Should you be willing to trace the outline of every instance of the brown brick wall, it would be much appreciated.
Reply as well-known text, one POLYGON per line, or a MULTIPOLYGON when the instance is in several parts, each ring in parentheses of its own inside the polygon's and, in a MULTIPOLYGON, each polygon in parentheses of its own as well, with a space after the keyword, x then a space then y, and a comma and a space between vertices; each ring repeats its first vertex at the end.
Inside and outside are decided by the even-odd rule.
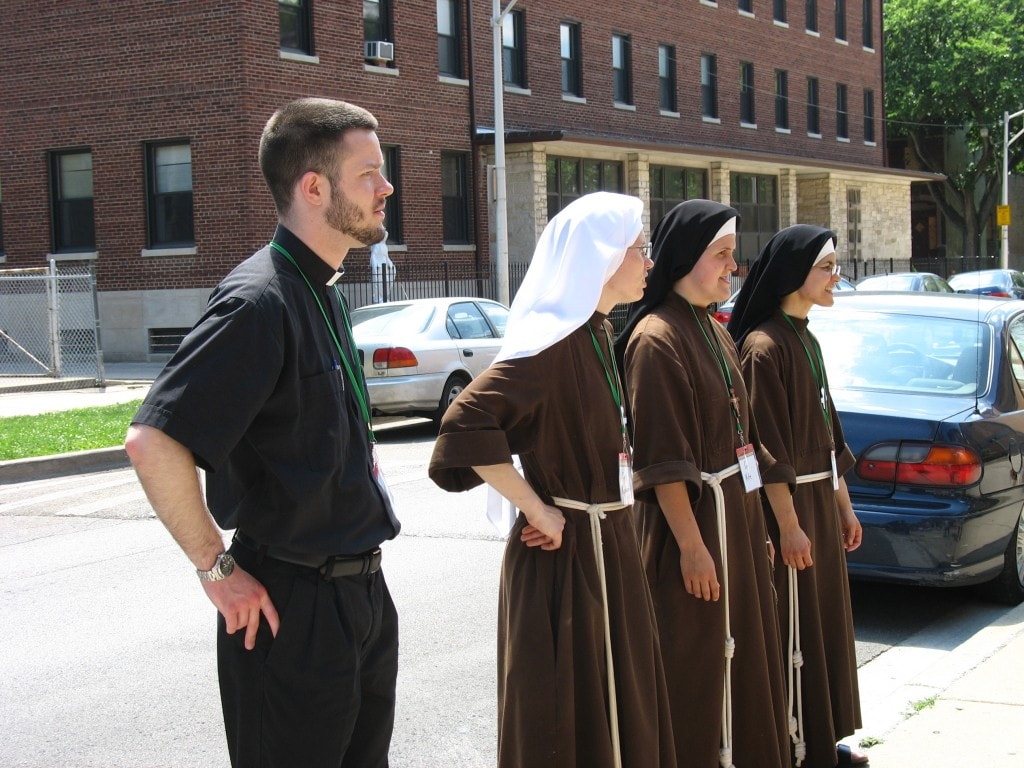
MULTIPOLYGON (((6 33, 0 56, 0 176, 6 266, 37 266, 51 249, 47 151, 86 146, 93 152, 98 281, 102 291, 207 287, 270 237, 276 216, 256 164, 257 141, 264 122, 278 105, 301 94, 343 98, 367 107, 381 119, 380 141, 401 147, 402 228, 408 251, 394 255, 396 261, 474 260, 473 254, 443 254, 441 232, 440 151, 471 149, 470 88, 438 81, 435 3, 429 0, 395 2, 393 22, 397 77, 363 68, 362 2, 315 0, 315 63, 284 60, 279 56, 277 5, 269 0, 42 0, 33 4, 0 4, 0 26, 6 33), (197 256, 141 258, 146 245, 144 143, 183 137, 191 141, 197 256)), ((618 143, 638 140, 744 150, 881 166, 884 128, 877 121, 878 148, 863 145, 860 114, 863 87, 875 89, 877 117, 882 114, 881 43, 872 54, 861 50, 860 2, 848 0, 848 47, 836 44, 832 31, 832 0, 819 0, 820 39, 804 33, 802 0, 789 0, 789 29, 772 25, 770 0, 754 0, 755 19, 738 16, 734 0, 710 8, 696 0, 591 3, 521 0, 516 7, 526 12, 529 95, 505 94, 507 130, 565 129, 618 143), (560 20, 582 21, 584 105, 561 100, 557 29, 560 20), (613 109, 611 94, 611 33, 632 35, 635 112, 613 109), (657 43, 677 46, 680 118, 663 118, 658 109, 657 43), (720 125, 704 124, 699 111, 699 55, 705 51, 718 55, 720 125), (758 130, 740 128, 738 112, 739 61, 755 64, 758 130), (773 92, 776 67, 790 71, 791 136, 775 134, 773 92), (822 139, 807 138, 801 100, 807 74, 820 78, 822 139), (833 110, 836 80, 850 85, 850 143, 836 142, 833 110)), ((490 0, 472 0, 471 14, 463 4, 463 21, 472 28, 474 109, 478 126, 492 127, 490 0)), ((485 170, 477 167, 478 259, 487 260, 485 170)), ((881 32, 880 4, 875 17, 876 40, 881 32)))

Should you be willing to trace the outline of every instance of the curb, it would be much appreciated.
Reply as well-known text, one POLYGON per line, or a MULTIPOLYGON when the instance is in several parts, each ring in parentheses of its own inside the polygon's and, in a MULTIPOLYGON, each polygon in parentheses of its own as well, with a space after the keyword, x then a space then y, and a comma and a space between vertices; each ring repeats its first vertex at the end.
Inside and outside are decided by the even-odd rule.
POLYGON ((116 447, 4 461, 0 462, 0 484, 46 479, 82 473, 124 468, 130 466, 125 450, 122 445, 116 447))

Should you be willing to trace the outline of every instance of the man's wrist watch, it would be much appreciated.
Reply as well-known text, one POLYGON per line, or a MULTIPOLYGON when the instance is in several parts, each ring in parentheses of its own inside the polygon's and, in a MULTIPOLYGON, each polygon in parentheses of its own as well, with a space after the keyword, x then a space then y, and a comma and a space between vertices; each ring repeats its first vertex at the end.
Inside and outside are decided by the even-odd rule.
POLYGON ((212 568, 206 571, 197 569, 197 574, 200 580, 204 582, 210 582, 219 581, 224 579, 231 575, 235 567, 235 561, 232 555, 226 552, 224 552, 218 555, 212 568))

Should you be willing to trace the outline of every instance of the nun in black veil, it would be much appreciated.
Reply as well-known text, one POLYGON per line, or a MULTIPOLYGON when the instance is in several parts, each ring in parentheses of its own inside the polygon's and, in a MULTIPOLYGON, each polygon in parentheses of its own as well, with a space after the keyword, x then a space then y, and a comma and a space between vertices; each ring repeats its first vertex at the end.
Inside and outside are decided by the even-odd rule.
POLYGON ((737 299, 728 327, 741 350, 741 365, 759 435, 774 461, 764 473, 770 535, 782 562, 775 573, 787 677, 790 728, 796 765, 819 766, 863 764, 868 760, 865 754, 835 742, 854 733, 861 723, 852 613, 845 554, 860 546, 862 533, 842 474, 854 464, 830 393, 821 347, 807 326, 810 308, 834 304, 833 290, 839 279, 835 233, 812 225, 793 225, 775 234, 755 261, 737 299))
POLYGON ((739 212, 721 203, 695 199, 677 205, 657 224, 652 237, 654 263, 643 299, 634 305, 616 347, 624 362, 634 435, 635 520, 658 619, 677 751, 692 766, 738 765, 777 768, 790 765, 785 706, 785 689, 766 525, 759 494, 759 464, 772 461, 761 447, 752 421, 735 345, 724 327, 709 315, 709 305, 729 297, 739 212))

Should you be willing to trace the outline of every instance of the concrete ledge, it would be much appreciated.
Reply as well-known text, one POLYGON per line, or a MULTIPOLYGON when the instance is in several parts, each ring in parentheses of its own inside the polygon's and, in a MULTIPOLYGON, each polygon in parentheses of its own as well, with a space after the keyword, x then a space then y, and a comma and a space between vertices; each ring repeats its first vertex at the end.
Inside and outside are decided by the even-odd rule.
POLYGON ((38 480, 76 474, 129 467, 130 463, 123 446, 109 448, 5 461, 0 462, 0 484, 38 480))

